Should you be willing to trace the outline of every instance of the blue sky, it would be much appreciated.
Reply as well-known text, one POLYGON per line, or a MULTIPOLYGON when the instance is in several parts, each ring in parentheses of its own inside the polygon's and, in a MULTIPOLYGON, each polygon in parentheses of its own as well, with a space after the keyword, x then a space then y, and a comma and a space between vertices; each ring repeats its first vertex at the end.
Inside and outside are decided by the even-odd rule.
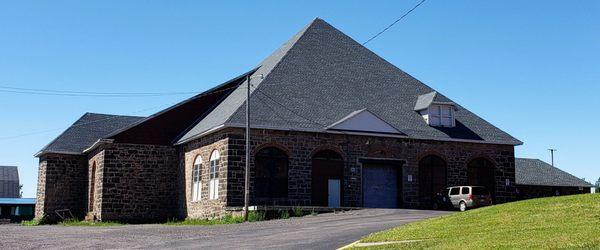
MULTIPOLYGON (((70 1, 1 1, 0 6, 0 86, 106 92, 153 92, 202 91, 250 69, 315 17, 320 17, 360 42, 365 41, 414 5, 418 1, 229 1, 102 1, 92 2, 70 1)), ((517 156, 549 160, 549 147, 558 149, 555 160, 557 166, 579 177, 594 181, 600 177, 600 165, 594 157, 600 153, 600 109, 600 14, 600 1, 448 1, 428 0, 407 18, 367 45, 374 52, 524 142, 523 146, 516 147, 517 156)), ((37 176, 37 160, 33 155, 85 112, 137 115, 148 115, 190 96, 133 97, 121 98, 42 96, 0 92, 0 165, 18 165, 26 198, 35 196, 37 176)))

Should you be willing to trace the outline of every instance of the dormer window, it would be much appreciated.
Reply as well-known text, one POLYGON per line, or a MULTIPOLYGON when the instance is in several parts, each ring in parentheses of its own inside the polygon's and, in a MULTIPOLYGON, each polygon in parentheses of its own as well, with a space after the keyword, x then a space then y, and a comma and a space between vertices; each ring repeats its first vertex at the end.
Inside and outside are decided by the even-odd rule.
POLYGON ((428 120, 429 125, 434 126, 451 127, 455 127, 454 114, 454 106, 448 105, 442 105, 434 104, 429 107, 428 114, 428 120))
POLYGON ((415 110, 421 115, 427 124, 431 126, 442 127, 455 127, 455 120, 454 116, 455 110, 455 105, 451 101, 445 100, 435 92, 430 92, 432 93, 425 94, 418 97, 417 102, 415 106, 415 110))

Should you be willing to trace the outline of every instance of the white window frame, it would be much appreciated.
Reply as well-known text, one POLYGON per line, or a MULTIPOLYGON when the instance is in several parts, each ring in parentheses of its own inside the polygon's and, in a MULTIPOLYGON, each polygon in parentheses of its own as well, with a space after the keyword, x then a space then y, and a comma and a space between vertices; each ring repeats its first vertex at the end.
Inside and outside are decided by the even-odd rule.
POLYGON ((197 156, 194 161, 192 169, 192 201, 195 202, 200 201, 202 198, 202 160, 201 156, 197 156))
POLYGON ((209 182, 209 199, 214 200, 214 199, 218 199, 219 185, 219 170, 220 158, 220 154, 218 150, 213 150, 210 157, 209 176, 210 181, 209 182))

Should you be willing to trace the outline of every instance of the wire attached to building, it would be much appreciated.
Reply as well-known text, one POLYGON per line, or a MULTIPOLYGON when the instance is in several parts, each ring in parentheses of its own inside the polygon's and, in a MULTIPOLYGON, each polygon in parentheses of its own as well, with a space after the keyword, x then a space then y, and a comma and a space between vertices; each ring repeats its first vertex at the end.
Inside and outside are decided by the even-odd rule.
POLYGON ((420 2, 411 9, 408 11, 403 15, 385 28, 381 31, 370 38, 362 44, 363 46, 365 45, 376 38, 380 35, 387 31, 389 29, 394 25, 400 21, 408 15, 422 4, 426 1, 425 0, 421 0, 420 2))
MULTIPOLYGON (((59 128, 56 128, 27 133, 11 136, 4 137, 0 137, 0 141, 2 140, 6 140, 18 138, 28 136, 46 133, 64 129, 63 127, 59 128)), ((70 128, 73 127, 77 127, 111 120, 111 119, 115 119, 120 116, 112 116, 109 117, 92 121, 78 124, 74 124, 68 127, 70 128)), ((131 116, 150 110, 156 109, 162 107, 169 107, 174 105, 180 102, 173 102, 175 103, 170 103, 151 107, 136 111, 129 114, 131 116)), ((200 94, 192 98, 196 98, 228 91, 240 87, 238 86, 231 87, 213 91, 206 93, 200 94)))
POLYGON ((198 91, 178 92, 100 92, 80 91, 58 90, 45 89, 25 88, 6 86, 0 85, 0 92, 8 93, 27 94, 40 95, 63 96, 71 96, 94 97, 146 97, 163 96, 180 95, 193 94, 198 93, 198 91))

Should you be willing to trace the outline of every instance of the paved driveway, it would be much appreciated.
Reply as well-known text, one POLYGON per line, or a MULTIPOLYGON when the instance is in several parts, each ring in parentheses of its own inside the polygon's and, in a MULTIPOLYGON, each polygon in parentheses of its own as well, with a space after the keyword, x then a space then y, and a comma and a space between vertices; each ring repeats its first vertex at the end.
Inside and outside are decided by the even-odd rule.
POLYGON ((202 226, 131 225, 111 227, 78 227, 48 226, 26 227, 15 225, 0 225, 0 249, 27 248, 68 248, 72 249, 95 248, 137 248, 220 249, 334 249, 357 240, 367 234, 411 222, 448 213, 440 211, 412 210, 401 209, 366 209, 335 214, 324 214, 286 220, 277 220, 230 225, 202 226))

